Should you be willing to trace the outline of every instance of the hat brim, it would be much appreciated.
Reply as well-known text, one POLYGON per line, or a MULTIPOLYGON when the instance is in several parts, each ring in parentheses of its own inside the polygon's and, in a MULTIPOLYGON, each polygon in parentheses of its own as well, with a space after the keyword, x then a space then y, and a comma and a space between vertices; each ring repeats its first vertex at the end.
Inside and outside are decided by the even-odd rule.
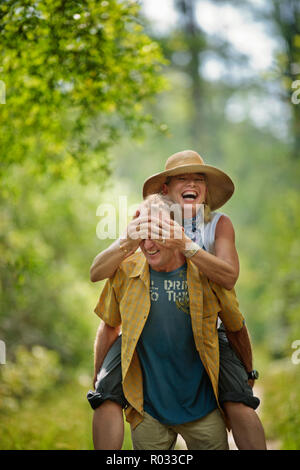
POLYGON ((198 164, 194 165, 187 165, 177 166, 176 168, 158 173, 150 177, 144 182, 143 191, 143 199, 150 195, 161 192, 163 184, 165 183, 168 176, 175 176, 180 174, 195 173, 201 173, 206 176, 207 186, 209 191, 211 207, 212 211, 217 209, 224 205, 231 197, 234 191, 234 185, 231 179, 227 174, 215 167, 203 164, 198 164))

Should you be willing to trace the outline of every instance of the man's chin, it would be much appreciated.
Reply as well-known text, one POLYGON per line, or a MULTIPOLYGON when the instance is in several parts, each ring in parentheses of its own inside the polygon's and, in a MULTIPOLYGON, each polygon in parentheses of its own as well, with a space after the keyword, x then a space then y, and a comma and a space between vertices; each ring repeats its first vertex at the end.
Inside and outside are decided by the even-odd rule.
POLYGON ((156 255, 152 256, 147 256, 147 260, 149 265, 154 268, 155 267, 160 265, 160 257, 158 252, 156 255))

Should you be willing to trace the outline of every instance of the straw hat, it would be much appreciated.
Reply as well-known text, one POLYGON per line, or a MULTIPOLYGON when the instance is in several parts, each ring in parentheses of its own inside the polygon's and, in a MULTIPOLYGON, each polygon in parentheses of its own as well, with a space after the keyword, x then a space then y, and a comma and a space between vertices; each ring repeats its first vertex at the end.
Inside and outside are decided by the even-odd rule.
POLYGON ((217 168, 205 164, 203 159, 197 152, 190 150, 185 150, 172 155, 166 160, 165 171, 155 174, 145 180, 143 188, 143 197, 145 198, 151 194, 160 193, 163 185, 165 183, 168 176, 172 176, 189 173, 201 173, 205 175, 209 194, 210 207, 212 211, 218 209, 228 201, 234 192, 234 185, 230 177, 222 171, 217 168))

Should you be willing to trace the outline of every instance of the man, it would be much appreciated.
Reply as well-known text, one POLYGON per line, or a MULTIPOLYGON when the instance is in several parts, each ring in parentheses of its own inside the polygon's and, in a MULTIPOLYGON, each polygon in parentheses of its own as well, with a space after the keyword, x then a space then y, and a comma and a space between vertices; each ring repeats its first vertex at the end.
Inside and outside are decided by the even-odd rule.
MULTIPOLYGON (((218 400, 219 351, 216 325, 219 314, 227 331, 231 333, 230 337, 242 335, 245 342, 245 328, 234 292, 226 290, 210 281, 198 271, 197 267, 178 250, 168 248, 158 241, 146 239, 140 244, 142 253, 137 253, 123 261, 113 277, 107 282, 95 311, 106 322, 104 328, 109 328, 114 342, 122 325, 122 370, 124 394, 129 404, 125 412, 127 420, 131 423, 133 445, 135 449, 173 449, 178 433, 182 435, 189 449, 227 449, 226 430, 218 400)), ((250 344, 245 343, 245 351, 251 351, 250 344)), ((109 348, 103 345, 103 358, 109 348)))

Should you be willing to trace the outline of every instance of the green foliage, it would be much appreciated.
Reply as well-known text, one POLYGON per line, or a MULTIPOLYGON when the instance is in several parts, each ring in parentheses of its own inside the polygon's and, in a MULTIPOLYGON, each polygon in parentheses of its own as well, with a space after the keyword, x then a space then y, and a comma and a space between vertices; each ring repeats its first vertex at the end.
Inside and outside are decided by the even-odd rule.
MULTIPOLYGON (((278 32, 285 45, 285 51, 278 53, 277 63, 281 74, 282 84, 282 88, 285 92, 283 97, 290 102, 292 101, 292 95, 294 92, 293 83, 297 84, 300 77, 299 65, 300 59, 300 6, 298 0, 287 0, 283 3, 278 0, 272 0, 273 9, 272 16, 278 32)), ((293 153, 294 157, 299 158, 300 134, 300 107, 293 103, 291 111, 292 115, 292 121, 291 128, 294 144, 293 153)))
POLYGON ((0 369, 0 414, 5 414, 11 412, 18 412, 20 408, 25 403, 31 403, 33 404, 47 394, 56 384, 62 371, 57 353, 38 346, 34 346, 31 351, 20 345, 16 350, 14 362, 9 362, 0 369))
POLYGON ((262 418, 269 438, 280 440, 282 449, 287 450, 300 450, 300 436, 299 432, 300 422, 300 405, 299 396, 300 382, 299 365, 292 365, 291 362, 284 361, 282 362, 278 361, 276 364, 269 368, 269 371, 264 378, 264 390, 265 398, 262 418))
MULTIPOLYGON (((52 351, 48 351, 42 348, 36 348, 31 352, 20 349, 17 363, 1 366, 2 373, 0 389, 0 397, 9 390, 11 397, 4 397, 0 404, 0 450, 93 450, 92 435, 92 410, 86 398, 86 394, 91 385, 89 377, 77 373, 72 376, 70 383, 53 386, 57 377, 61 372, 57 357, 52 351), (21 386, 21 390, 26 391, 23 395, 16 390, 15 386, 21 386), (34 371, 29 377, 28 373, 28 366, 33 367, 34 371), (16 394, 21 398, 17 401, 15 397, 16 394), (8 367, 12 368, 9 372, 8 367)), ((132 446, 129 426, 126 422, 123 450, 131 450, 132 446)))
POLYGON ((1 287, 0 320, 0 338, 6 341, 8 357, 13 357, 16 346, 20 344, 31 347, 36 344, 58 351, 64 364, 80 366, 82 362, 90 362, 95 327, 100 322, 92 312, 100 286, 89 283, 89 266, 97 251, 101 249, 95 235, 96 221, 95 215, 97 199, 99 195, 98 188, 91 186, 85 189, 75 182, 69 183, 63 182, 48 186, 47 182, 35 180, 25 168, 14 173, 15 194, 10 196, 8 206, 5 199, 1 209, 2 213, 1 255, 0 270, 1 287))
POLYGON ((23 164, 29 160, 33 171, 46 172, 58 178, 64 178, 71 172, 81 174, 82 179, 105 176, 107 169, 106 150, 127 130, 137 134, 145 122, 152 122, 152 117, 144 110, 144 102, 162 89, 163 79, 158 76, 163 60, 158 44, 145 35, 139 17, 139 7, 136 2, 111 0, 100 2, 96 0, 82 1, 64 0, 28 1, 8 0, 0 4, 0 58, 1 64, 0 79, 4 81, 6 88, 6 105, 1 108, 0 122, 2 134, 0 150, 2 174, 13 163, 23 164))
MULTIPOLYGON (((35 346, 30 350, 22 346, 17 347, 14 362, 10 361, 0 367, 0 450, 20 450, 24 449, 41 450, 93 450, 92 437, 92 410, 86 398, 86 394, 91 385, 91 378, 85 374, 79 373, 69 375, 61 365, 58 354, 40 346, 35 346)), ((132 449, 130 430, 128 423, 126 423, 123 450, 132 449)))
POLYGON ((1 415, 0 440, 0 450, 93 450, 91 429, 92 425, 91 420, 91 410, 85 397, 88 386, 79 383, 75 376, 72 385, 61 386, 42 396, 37 399, 31 401, 27 398, 22 399, 22 407, 1 415))
POLYGON ((86 192, 75 181, 96 181, 99 189, 103 187, 109 171, 108 149, 124 132, 138 133, 145 122, 152 122, 152 117, 144 110, 144 103, 162 88, 163 80, 158 76, 163 59, 158 45, 144 34, 139 15, 139 7, 135 2, 119 1, 30 1, 9 0, 0 4, 0 54, 1 62, 0 77, 6 85, 6 104, 1 106, 0 177, 1 181, 0 198, 1 226, 0 251, 1 306, 0 313, 0 335, 7 343, 8 355, 13 356, 16 344, 30 345, 39 344, 58 350, 64 363, 81 364, 91 353, 93 323, 86 314, 91 312, 94 302, 91 292, 95 292, 88 283, 90 263, 99 248, 95 240, 91 245, 91 234, 95 232, 95 198, 100 197, 97 190, 86 192), (82 337, 88 340, 82 345, 82 337))

